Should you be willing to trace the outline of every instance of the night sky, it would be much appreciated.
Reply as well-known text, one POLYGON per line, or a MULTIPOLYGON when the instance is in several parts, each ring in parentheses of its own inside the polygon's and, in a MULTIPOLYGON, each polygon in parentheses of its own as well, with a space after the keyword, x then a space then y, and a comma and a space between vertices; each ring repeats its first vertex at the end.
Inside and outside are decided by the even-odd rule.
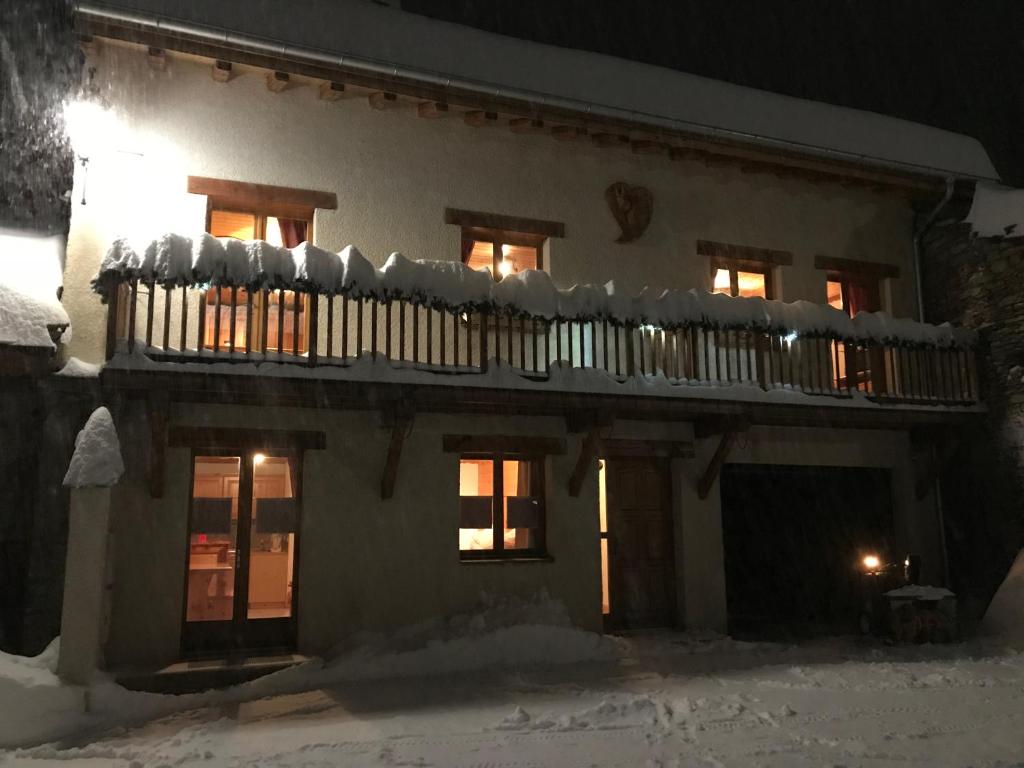
POLYGON ((1024 0, 680 0, 611 3, 592 0, 402 0, 403 9, 516 37, 618 56, 793 96, 880 112, 974 136, 984 144, 1004 181, 1024 187, 1024 0))

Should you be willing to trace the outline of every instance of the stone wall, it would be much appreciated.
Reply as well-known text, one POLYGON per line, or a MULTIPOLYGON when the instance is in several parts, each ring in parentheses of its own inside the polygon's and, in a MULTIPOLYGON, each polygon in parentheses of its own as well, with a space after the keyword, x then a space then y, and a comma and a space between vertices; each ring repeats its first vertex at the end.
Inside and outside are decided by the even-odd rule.
POLYGON ((979 377, 989 411, 984 419, 962 436, 956 451, 940 477, 951 578, 968 622, 979 619, 1024 541, 1024 412, 1024 238, 978 238, 962 220, 970 208, 971 190, 958 194, 924 239, 922 265, 926 320, 933 323, 948 321, 980 331, 979 377))

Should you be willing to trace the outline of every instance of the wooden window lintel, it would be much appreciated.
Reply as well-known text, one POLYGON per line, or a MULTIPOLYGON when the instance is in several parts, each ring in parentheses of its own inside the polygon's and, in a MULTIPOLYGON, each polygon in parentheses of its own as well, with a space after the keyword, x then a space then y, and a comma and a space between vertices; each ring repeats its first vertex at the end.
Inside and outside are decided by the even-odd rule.
POLYGON ((815 268, 839 275, 858 276, 867 277, 875 279, 896 278, 900 277, 900 269, 897 265, 859 260, 818 255, 815 258, 815 268))
POLYGON ((562 455, 566 453, 566 444, 565 439, 531 436, 489 435, 471 435, 445 434, 442 439, 443 451, 447 453, 474 454, 508 454, 528 456, 562 455))
POLYGON ((325 432, 300 430, 293 431, 235 428, 184 426, 176 426, 169 429, 169 445, 173 447, 188 447, 196 449, 221 449, 228 448, 240 450, 258 448, 269 450, 279 449, 288 450, 323 450, 326 445, 325 432))
POLYGON ((470 228, 495 229, 558 238, 565 238, 565 223, 543 220, 510 216, 499 214, 472 211, 450 208, 445 208, 445 223, 470 228))
POLYGON ((791 266, 793 262, 792 252, 786 251, 747 246, 704 240, 697 240, 697 251, 699 255, 728 261, 732 263, 745 262, 759 264, 761 269, 767 266, 791 266))

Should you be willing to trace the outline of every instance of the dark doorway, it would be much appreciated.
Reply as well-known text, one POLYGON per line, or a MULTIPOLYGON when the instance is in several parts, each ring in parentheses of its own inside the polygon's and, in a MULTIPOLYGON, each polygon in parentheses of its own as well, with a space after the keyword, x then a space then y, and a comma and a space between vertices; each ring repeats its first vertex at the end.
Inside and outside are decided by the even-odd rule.
POLYGON ((607 525, 610 610, 607 620, 610 629, 625 629, 672 626, 675 618, 675 580, 673 534, 667 465, 664 460, 652 458, 613 458, 606 461, 605 474, 607 498, 607 525))
POLYGON ((721 472, 721 497, 729 631, 732 636, 771 639, 783 639, 856 632, 860 601, 860 559, 869 552, 893 557, 893 518, 889 471, 882 469, 761 465, 726 465, 721 472))

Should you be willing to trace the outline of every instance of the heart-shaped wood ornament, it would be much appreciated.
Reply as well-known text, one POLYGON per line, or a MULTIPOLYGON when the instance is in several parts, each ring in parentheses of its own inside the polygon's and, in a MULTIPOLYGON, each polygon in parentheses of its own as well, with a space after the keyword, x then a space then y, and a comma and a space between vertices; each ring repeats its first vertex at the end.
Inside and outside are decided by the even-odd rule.
POLYGON ((650 223, 653 210, 653 195, 648 188, 630 185, 622 181, 611 184, 605 191, 605 197, 613 216, 619 225, 622 232, 615 242, 626 243, 635 240, 641 236, 650 223))

